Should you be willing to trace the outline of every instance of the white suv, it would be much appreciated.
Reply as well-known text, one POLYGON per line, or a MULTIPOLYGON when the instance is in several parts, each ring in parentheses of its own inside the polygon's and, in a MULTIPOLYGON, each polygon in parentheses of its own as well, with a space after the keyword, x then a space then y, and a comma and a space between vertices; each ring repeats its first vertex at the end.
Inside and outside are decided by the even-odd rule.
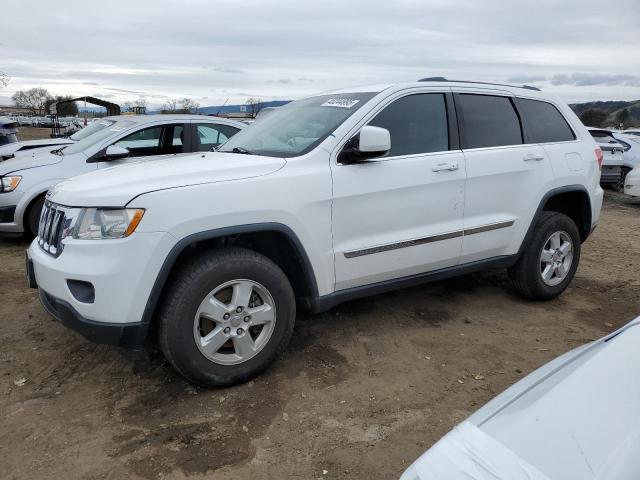
POLYGON ((560 294, 572 279, 579 263, 581 245, 598 222, 603 196, 599 183, 602 154, 587 130, 564 103, 533 88, 426 79, 415 83, 346 89, 291 102, 227 141, 217 152, 193 155, 178 162, 159 160, 150 165, 136 164, 84 175, 63 182, 48 193, 38 236, 28 250, 28 276, 49 313, 94 341, 140 348, 147 338, 157 338, 169 362, 188 379, 201 385, 225 385, 241 382, 266 368, 286 346, 293 331, 297 305, 318 313, 346 300, 490 267, 507 267, 516 289, 532 299, 550 299, 560 294))
POLYGON ((142 156, 147 160, 156 159, 163 155, 173 156, 201 151, 209 151, 225 141, 247 125, 236 121, 205 116, 176 114, 169 115, 114 116, 99 120, 80 132, 72 143, 51 148, 40 148, 20 154, 0 162, 0 234, 26 234, 35 236, 45 195, 48 189, 60 181, 83 173, 131 162, 133 157, 140 161, 142 156))

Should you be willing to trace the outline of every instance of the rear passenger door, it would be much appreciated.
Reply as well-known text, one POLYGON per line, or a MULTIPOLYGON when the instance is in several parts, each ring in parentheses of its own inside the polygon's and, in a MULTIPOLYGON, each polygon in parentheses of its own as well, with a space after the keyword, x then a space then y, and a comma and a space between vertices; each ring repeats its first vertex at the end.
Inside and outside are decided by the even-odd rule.
POLYGON ((553 187, 553 171, 544 149, 539 145, 526 142, 523 126, 515 99, 506 93, 474 91, 459 91, 454 94, 460 125, 461 141, 467 168, 467 176, 464 206, 464 232, 460 262, 465 263, 513 254, 517 252, 543 195, 553 187))
POLYGON ((461 248, 465 173, 464 160, 458 146, 457 127, 454 121, 452 95, 426 93, 399 94, 383 103, 365 119, 360 127, 366 124, 389 129, 392 147, 387 155, 356 164, 343 164, 334 156, 331 163, 333 186, 332 220, 335 261, 336 290, 377 283, 457 265, 461 248))

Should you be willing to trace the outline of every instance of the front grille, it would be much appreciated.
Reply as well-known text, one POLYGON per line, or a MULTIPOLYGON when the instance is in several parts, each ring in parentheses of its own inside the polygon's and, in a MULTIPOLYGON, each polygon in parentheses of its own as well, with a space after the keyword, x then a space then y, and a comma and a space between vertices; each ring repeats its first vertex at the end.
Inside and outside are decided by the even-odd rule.
POLYGON ((62 252, 62 236, 66 220, 65 210, 53 204, 46 202, 44 206, 41 214, 38 232, 38 243, 43 250, 52 255, 57 257, 62 252))

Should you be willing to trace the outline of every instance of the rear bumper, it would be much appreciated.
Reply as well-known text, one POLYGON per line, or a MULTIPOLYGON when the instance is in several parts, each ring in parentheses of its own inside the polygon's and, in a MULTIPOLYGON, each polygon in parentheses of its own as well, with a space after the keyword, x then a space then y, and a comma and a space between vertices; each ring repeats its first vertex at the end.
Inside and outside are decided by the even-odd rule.
POLYGON ((67 327, 78 332, 84 337, 95 343, 114 345, 136 350, 142 349, 145 343, 148 327, 148 323, 135 323, 131 324, 95 322, 82 317, 70 304, 47 293, 40 288, 39 293, 40 300, 45 310, 57 320, 67 327))
POLYGON ((616 165, 617 166, 611 166, 603 165, 601 173, 600 182, 602 184, 614 184, 619 182, 621 178, 621 167, 616 165))

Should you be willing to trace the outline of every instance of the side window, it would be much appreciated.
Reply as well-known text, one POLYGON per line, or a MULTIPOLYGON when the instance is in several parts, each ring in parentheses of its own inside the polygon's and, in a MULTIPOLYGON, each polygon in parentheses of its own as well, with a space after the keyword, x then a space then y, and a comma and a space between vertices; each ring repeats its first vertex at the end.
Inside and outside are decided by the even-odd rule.
POLYGON ((196 151, 209 151, 223 143, 238 132, 239 129, 231 126, 220 124, 198 124, 196 127, 197 146, 196 151))
POLYGON ((532 138, 529 140, 533 143, 539 143, 558 142, 575 140, 575 135, 565 119, 555 106, 547 102, 518 98, 518 104, 522 114, 526 121, 528 131, 532 138))
POLYGON ((386 107, 370 121, 369 125, 385 128, 390 131, 391 145, 391 150, 386 156, 397 156, 444 151, 449 150, 447 117, 445 99, 444 94, 415 94, 398 99, 386 107))
POLYGON ((161 151, 161 141, 163 128, 160 126, 156 127, 151 127, 133 133, 116 142, 115 145, 127 148, 130 152, 132 157, 135 156, 141 156, 158 155, 161 151))
POLYGON ((460 94, 459 98, 462 109, 464 121, 464 130, 466 141, 464 148, 477 148, 523 144, 522 131, 519 119, 509 97, 471 94, 460 94))
POLYGON ((151 156, 156 155, 184 153, 184 130, 183 125, 166 125, 146 128, 133 133, 116 142, 115 145, 121 146, 128 149, 131 157, 151 156))

